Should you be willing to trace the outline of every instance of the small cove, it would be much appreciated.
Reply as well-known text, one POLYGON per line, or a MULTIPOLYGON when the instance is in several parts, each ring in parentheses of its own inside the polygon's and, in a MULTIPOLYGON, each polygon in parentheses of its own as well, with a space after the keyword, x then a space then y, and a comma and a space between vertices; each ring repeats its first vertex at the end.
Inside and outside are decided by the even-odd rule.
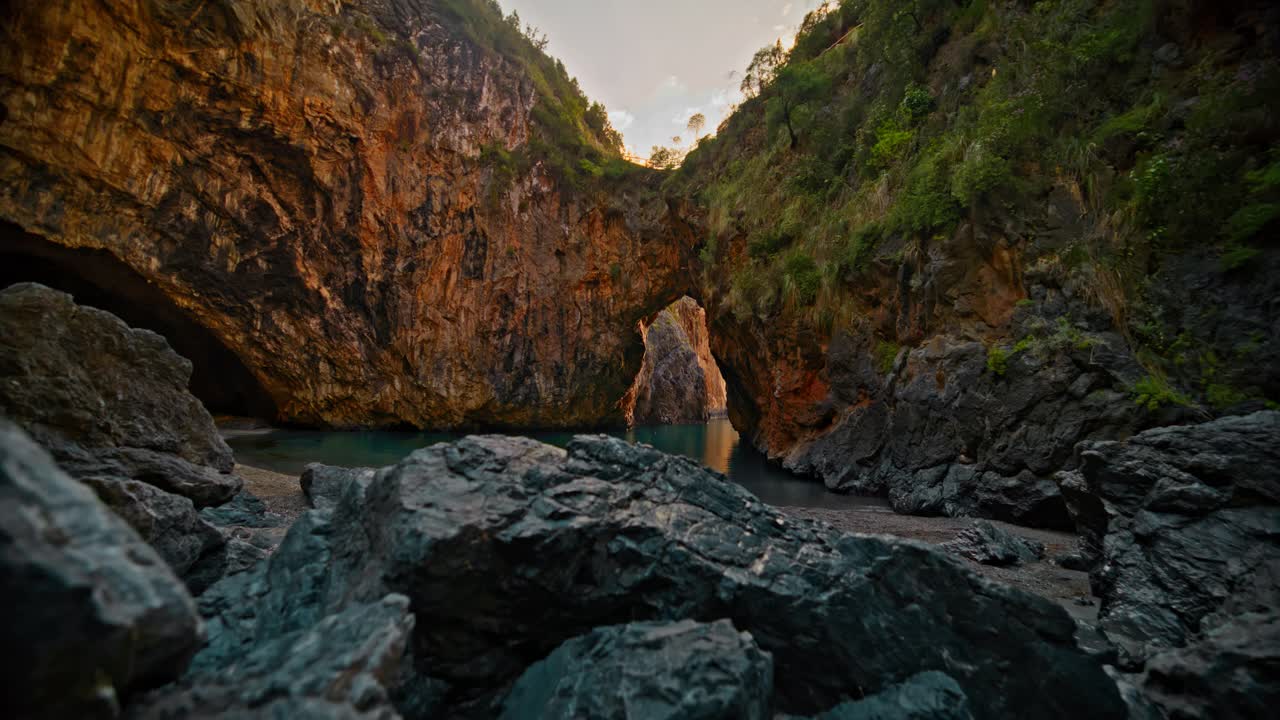
MULTIPOLYGON (((767 503, 778 506, 891 512, 883 499, 842 495, 828 491, 822 483, 795 475, 768 461, 766 457, 743 441, 727 419, 714 419, 704 424, 686 425, 644 426, 606 432, 629 442, 647 444, 665 452, 687 456, 726 475, 767 503)), ((289 475, 299 475, 308 463, 317 462, 330 465, 379 467, 395 463, 416 449, 465 437, 464 433, 384 431, 325 431, 282 429, 223 431, 239 463, 289 475)), ((579 432, 567 431, 533 431, 520 434, 563 448, 579 432)))

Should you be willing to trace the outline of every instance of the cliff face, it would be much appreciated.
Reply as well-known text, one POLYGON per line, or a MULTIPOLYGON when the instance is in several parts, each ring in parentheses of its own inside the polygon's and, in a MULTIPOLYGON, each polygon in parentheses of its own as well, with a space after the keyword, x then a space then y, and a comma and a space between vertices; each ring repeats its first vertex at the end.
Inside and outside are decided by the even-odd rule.
POLYGON ((898 511, 990 516, 1033 524, 1071 526, 1053 472, 1072 466, 1078 441, 1124 438, 1145 427, 1257 410, 1280 398, 1280 333, 1276 311, 1280 164, 1275 153, 1280 11, 1266 3, 1143 3, 1127 6, 1084 0, 1035 6, 920 1, 907 13, 897 3, 848 0, 810 16, 790 53, 762 51, 747 73, 750 97, 711 140, 692 153, 667 187, 701 199, 699 225, 706 227, 700 299, 708 312, 713 351, 725 370, 730 417, 743 436, 792 470, 821 477, 831 489, 886 494, 898 511))
POLYGON ((316 0, 100 3, 68 1, 8 6, 0 58, 0 217, 9 222, 5 247, 72 248, 75 267, 92 276, 94 257, 120 262, 239 359, 277 407, 278 419, 307 424, 457 426, 576 426, 622 421, 618 402, 637 372, 643 351, 635 324, 681 296, 690 234, 652 190, 653 178, 636 168, 605 192, 574 187, 540 161, 516 171, 481 158, 539 140, 534 115, 547 100, 546 80, 470 38, 451 9, 459 3, 401 0, 352 4, 316 0))
POLYGON ((671 424, 703 422, 726 411, 726 389, 724 380, 711 351, 705 311, 691 298, 685 297, 663 310, 651 323, 640 325, 645 345, 645 353, 640 372, 623 403, 631 422, 637 424, 671 424))

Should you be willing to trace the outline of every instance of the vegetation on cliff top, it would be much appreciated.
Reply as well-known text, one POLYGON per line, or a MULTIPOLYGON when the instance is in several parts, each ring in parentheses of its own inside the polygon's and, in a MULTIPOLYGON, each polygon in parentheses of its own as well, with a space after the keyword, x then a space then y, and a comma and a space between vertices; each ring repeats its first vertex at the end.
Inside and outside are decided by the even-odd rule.
POLYGON ((995 228, 1010 243, 1027 243, 1026 260, 1085 287, 1113 316, 1154 373, 1175 376, 1212 402, 1258 396, 1262 389, 1224 385, 1222 366, 1248 364, 1248 351, 1187 330, 1152 294, 1169 257, 1207 256, 1208 273, 1242 272, 1267 245, 1280 215, 1280 72, 1264 47, 1265 10, 1226 9, 1198 0, 1045 0, 1033 3, 990 0, 841 0, 808 15, 791 51, 773 45, 758 53, 743 81, 748 98, 712 139, 703 142, 667 182, 673 194, 696 196, 707 209, 711 236, 702 254, 710 293, 723 292, 739 320, 806 323, 829 333, 865 313, 859 291, 873 285, 873 274, 898 273, 903 263, 919 266, 931 246, 945 246, 961 227, 995 228), (1065 243, 1041 241, 1036 229, 1054 192, 1066 192, 1081 207, 1078 230, 1065 243))
POLYGON ((534 134, 527 145, 513 149, 491 146, 485 149, 485 160, 495 167, 500 180, 522 175, 539 162, 558 179, 572 187, 582 189, 597 179, 622 177, 635 167, 623 158, 623 137, 611 125, 606 108, 586 97, 576 78, 571 77, 563 63, 546 53, 547 39, 532 25, 522 24, 517 12, 505 16, 497 0, 442 0, 443 17, 474 43, 519 65, 534 86, 538 96, 533 111, 534 134))

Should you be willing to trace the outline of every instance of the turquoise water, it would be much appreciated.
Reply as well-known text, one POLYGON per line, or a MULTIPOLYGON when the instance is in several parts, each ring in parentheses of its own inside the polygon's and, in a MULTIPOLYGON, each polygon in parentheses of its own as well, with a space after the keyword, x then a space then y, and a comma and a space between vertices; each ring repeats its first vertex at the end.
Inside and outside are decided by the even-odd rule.
MULTIPOLYGON (((640 427, 608 433, 632 442, 646 443, 668 453, 685 455, 723 473, 768 503, 780 506, 815 507, 836 509, 858 507, 863 509, 885 506, 882 500, 840 495, 830 492, 820 483, 794 475, 769 462, 760 452, 739 441, 738 434, 727 420, 719 419, 704 424, 640 427)), ((314 462, 342 466, 382 466, 394 464, 415 449, 461 438, 462 434, 377 431, 348 432, 291 430, 229 431, 227 439, 240 463, 288 474, 300 474, 307 464, 314 462)), ((554 445, 566 446, 576 432, 530 432, 523 434, 554 445)))

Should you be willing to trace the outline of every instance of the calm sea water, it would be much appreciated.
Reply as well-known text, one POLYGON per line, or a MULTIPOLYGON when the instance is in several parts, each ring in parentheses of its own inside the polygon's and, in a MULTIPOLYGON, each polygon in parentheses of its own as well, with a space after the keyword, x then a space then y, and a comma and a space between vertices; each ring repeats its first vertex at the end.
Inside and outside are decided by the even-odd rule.
MULTIPOLYGON (((632 442, 649 444, 668 453, 685 455, 723 473, 767 503, 780 506, 872 509, 886 506, 878 499, 839 495, 828 491, 821 483, 794 475, 769 462, 762 454, 739 440, 739 436, 727 419, 717 419, 704 424, 640 427, 608 433, 632 442)), ((288 474, 300 474, 308 463, 316 462, 340 466, 383 466, 393 464, 418 448, 459 439, 462 434, 377 431, 350 432, 289 430, 229 431, 227 439, 240 463, 288 474)), ((577 432, 529 432, 522 434, 563 448, 577 432)))

